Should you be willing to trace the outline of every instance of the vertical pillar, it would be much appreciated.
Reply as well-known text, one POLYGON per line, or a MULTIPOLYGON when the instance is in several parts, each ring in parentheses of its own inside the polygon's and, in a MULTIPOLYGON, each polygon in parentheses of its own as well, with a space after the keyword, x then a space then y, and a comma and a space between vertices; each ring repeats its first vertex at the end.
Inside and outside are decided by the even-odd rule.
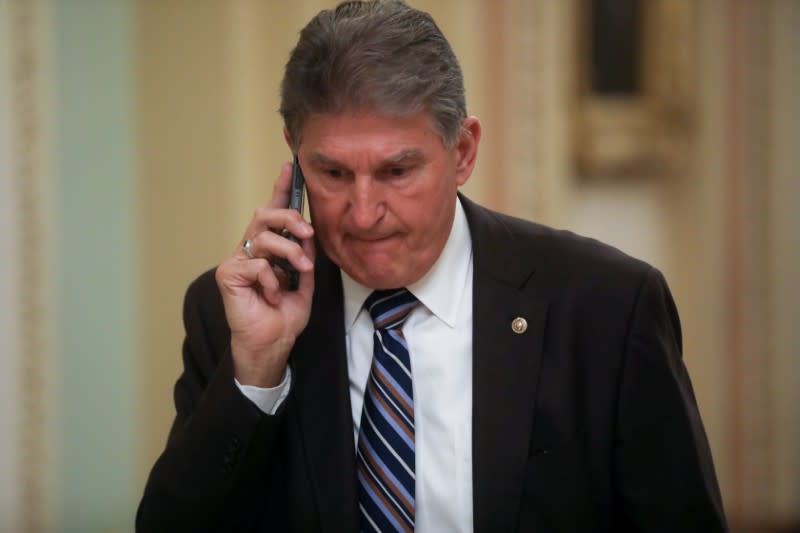
POLYGON ((56 246, 45 254, 55 271, 58 290, 47 296, 56 301, 59 320, 57 331, 58 378, 57 395, 59 443, 59 531, 95 531, 128 528, 133 521, 134 495, 134 358, 138 355, 136 306, 137 232, 135 228, 137 189, 135 182, 133 123, 133 64, 131 3, 127 0, 110 2, 100 1, 52 1, 55 87, 54 109, 57 179, 52 186, 56 196, 54 226, 56 246))

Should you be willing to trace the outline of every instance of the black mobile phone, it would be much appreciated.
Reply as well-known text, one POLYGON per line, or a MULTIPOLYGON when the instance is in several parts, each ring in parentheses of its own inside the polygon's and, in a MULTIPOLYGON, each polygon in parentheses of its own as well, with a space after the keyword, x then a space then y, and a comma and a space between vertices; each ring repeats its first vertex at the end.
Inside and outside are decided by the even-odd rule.
MULTIPOLYGON (((304 186, 304 176, 301 169, 297 155, 295 154, 293 162, 292 178, 291 182, 289 203, 288 207, 297 211, 302 214, 303 212, 304 186)), ((297 291, 299 284, 299 274, 287 259, 280 259, 277 263, 286 274, 288 290, 293 291, 297 291)), ((294 242, 299 244, 299 240, 285 228, 281 232, 282 236, 294 242)))

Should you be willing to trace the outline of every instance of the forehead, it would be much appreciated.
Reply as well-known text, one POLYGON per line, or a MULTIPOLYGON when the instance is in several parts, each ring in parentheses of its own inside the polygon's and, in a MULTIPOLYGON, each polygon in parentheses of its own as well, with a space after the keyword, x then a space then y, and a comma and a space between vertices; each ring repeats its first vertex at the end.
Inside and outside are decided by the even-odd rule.
POLYGON ((431 150, 443 147, 442 138, 436 130, 430 115, 426 110, 405 116, 395 116, 370 112, 326 114, 311 114, 304 123, 299 151, 333 151, 358 148, 364 150, 369 149, 383 151, 389 149, 395 152, 407 150, 431 150))

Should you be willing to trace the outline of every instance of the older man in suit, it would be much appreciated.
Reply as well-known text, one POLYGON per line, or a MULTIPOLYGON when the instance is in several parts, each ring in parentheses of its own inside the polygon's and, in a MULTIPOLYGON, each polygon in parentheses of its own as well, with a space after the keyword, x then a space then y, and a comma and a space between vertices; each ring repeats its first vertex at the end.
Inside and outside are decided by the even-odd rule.
POLYGON ((312 224, 287 207, 292 164, 283 167, 270 204, 257 211, 233 255, 191 284, 185 301, 184 371, 174 388, 177 414, 165 451, 154 466, 137 515, 137 530, 146 531, 723 531, 726 527, 710 453, 681 353, 680 325, 668 288, 658 270, 597 242, 489 211, 457 193, 474 169, 481 133, 480 121, 467 115, 461 71, 449 45, 429 15, 392 0, 345 3, 319 14, 305 27, 285 69, 281 107, 287 141, 305 174, 312 224), (280 261, 288 261, 299 273, 299 289, 290 291, 280 261), (286 229, 299 239, 298 245, 275 230, 286 229))

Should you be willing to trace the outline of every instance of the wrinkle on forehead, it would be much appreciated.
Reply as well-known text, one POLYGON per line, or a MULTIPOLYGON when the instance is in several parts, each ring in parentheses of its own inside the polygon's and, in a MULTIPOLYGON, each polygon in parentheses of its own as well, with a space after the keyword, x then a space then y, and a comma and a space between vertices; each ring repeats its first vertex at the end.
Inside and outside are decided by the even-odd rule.
MULTIPOLYGON (((378 164, 382 166, 387 165, 409 164, 421 161, 425 159, 421 150, 417 149, 406 149, 383 158, 378 164)), ((309 157, 310 163, 319 165, 341 167, 348 166, 342 162, 318 152, 313 152, 309 157)))

